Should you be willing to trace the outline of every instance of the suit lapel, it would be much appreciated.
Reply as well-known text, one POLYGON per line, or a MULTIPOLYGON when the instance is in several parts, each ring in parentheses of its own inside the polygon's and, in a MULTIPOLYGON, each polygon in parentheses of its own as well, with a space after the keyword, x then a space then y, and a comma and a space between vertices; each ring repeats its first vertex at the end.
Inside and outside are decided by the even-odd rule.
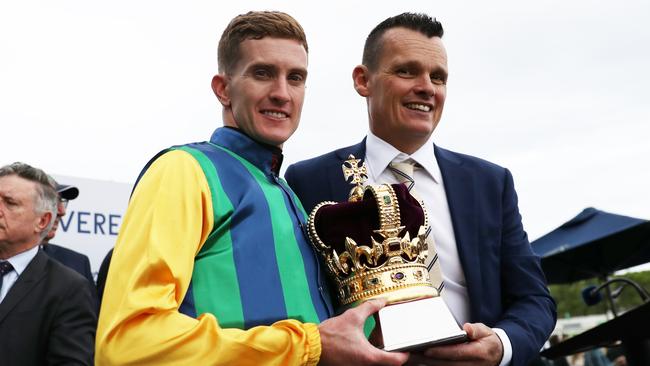
POLYGON ((479 232, 478 227, 477 202, 476 197, 477 193, 474 178, 469 169, 463 166, 463 161, 450 152, 434 145, 434 150, 442 175, 458 251, 466 281, 469 296, 472 321, 476 321, 480 307, 480 300, 482 296, 479 242, 478 237, 479 232))
POLYGON ((45 269, 48 259, 47 254, 46 254, 39 250, 37 254, 18 278, 5 297, 0 305, 0 325, 4 319, 24 297, 30 293, 31 289, 45 277, 46 273, 45 269))

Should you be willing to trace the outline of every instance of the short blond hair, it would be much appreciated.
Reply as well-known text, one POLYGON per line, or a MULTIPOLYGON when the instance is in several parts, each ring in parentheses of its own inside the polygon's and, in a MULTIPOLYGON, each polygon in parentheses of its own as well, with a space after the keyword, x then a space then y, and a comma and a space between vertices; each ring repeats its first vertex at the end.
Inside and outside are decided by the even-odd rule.
POLYGON ((240 59, 240 44, 247 39, 261 39, 265 37, 272 37, 296 40, 301 43, 308 53, 308 46, 305 34, 301 25, 292 17, 284 12, 274 11, 251 11, 247 13, 239 15, 232 19, 224 31, 220 39, 218 47, 218 62, 219 72, 229 74, 240 59))

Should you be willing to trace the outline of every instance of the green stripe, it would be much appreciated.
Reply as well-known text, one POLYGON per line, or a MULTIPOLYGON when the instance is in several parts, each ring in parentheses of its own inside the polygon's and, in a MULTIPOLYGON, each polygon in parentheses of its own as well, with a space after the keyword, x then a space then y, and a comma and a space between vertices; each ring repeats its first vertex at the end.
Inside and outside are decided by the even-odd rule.
POLYGON ((222 187, 215 167, 206 155, 198 150, 183 145, 180 149, 189 153, 197 160, 205 175, 211 191, 214 221, 213 229, 196 257, 192 280, 194 300, 197 314, 210 313, 214 314, 222 327, 244 328, 244 318, 230 232, 230 214, 234 209, 232 204, 222 187), (214 275, 218 273, 219 279, 215 281, 214 275))
MULTIPOLYGON (((299 318, 304 322, 320 323, 319 318, 312 301, 308 283, 304 268, 305 268, 301 252, 295 237, 295 232, 288 207, 284 203, 284 191, 276 185, 269 183, 268 178, 260 169, 231 151, 223 149, 241 162, 256 180, 265 195, 267 202, 281 202, 281 205, 269 205, 274 239, 276 257, 288 318, 299 318)), ((301 213, 304 215, 304 208, 301 213)))

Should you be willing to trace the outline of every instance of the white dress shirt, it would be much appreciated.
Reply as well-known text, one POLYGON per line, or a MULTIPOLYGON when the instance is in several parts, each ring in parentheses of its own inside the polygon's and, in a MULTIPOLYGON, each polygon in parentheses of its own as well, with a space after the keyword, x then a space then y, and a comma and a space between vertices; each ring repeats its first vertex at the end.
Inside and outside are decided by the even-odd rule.
MULTIPOLYGON (((469 321, 470 317, 469 299, 466 281, 459 255, 454 233, 442 175, 434 153, 433 137, 411 155, 405 154, 373 134, 369 131, 366 140, 366 154, 365 161, 368 171, 368 177, 367 184, 400 183, 391 171, 387 168, 392 161, 401 162, 410 159, 418 163, 422 168, 414 170, 413 178, 415 182, 414 190, 425 205, 435 244, 445 285, 442 296, 459 324, 463 324, 469 321)), ((499 328, 493 328, 501 340, 504 349, 504 353, 500 366, 508 365, 512 357, 512 348, 505 331, 499 328)))
POLYGON ((0 303, 3 301, 6 295, 17 280, 20 275, 26 268, 38 252, 40 246, 35 246, 35 247, 11 257, 6 260, 13 266, 13 270, 4 275, 3 280, 2 287, 0 290, 0 303))

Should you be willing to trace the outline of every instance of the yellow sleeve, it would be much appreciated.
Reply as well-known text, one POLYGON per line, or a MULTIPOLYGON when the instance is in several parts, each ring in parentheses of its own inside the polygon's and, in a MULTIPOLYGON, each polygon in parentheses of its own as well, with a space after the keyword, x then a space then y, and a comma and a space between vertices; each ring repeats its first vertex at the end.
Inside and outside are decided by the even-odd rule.
POLYGON ((207 181, 198 163, 189 153, 176 150, 164 154, 153 163, 137 185, 124 218, 114 251, 107 279, 99 320, 96 339, 96 365, 315 365, 319 360, 321 348, 317 325, 284 319, 270 326, 261 326, 247 330, 219 328, 218 320, 211 314, 202 314, 196 319, 179 313, 178 309, 190 284, 195 256, 213 227, 213 210, 210 191, 207 181))

